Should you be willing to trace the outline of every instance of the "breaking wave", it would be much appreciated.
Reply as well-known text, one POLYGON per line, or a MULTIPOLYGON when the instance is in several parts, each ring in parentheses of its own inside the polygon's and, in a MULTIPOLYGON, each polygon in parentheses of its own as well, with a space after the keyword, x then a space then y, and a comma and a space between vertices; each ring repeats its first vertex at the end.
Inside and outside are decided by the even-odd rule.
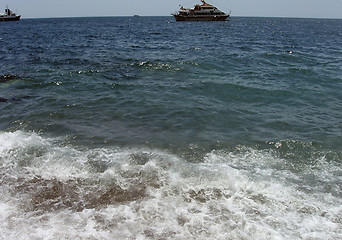
POLYGON ((143 148, 106 147, 94 149, 70 146, 61 138, 47 138, 34 133, 18 131, 0 133, 0 219, 1 239, 114 239, 194 239, 337 239, 342 233, 342 198, 341 194, 342 172, 341 163, 327 158, 327 153, 314 154, 309 157, 316 163, 306 164, 304 160, 295 161, 296 157, 288 157, 291 151, 296 154, 292 148, 301 144, 291 141, 268 143, 273 147, 263 150, 238 145, 234 150, 215 150, 208 152, 200 162, 190 162, 180 156, 163 150, 143 148), (276 151, 283 147, 284 152, 276 151))

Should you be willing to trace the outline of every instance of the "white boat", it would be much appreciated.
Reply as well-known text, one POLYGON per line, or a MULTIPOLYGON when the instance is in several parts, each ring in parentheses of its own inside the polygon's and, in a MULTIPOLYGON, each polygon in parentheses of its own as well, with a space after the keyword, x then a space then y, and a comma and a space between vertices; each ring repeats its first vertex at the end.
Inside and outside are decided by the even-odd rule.
POLYGON ((179 11, 173 14, 171 14, 175 17, 176 21, 226 21, 230 16, 230 14, 227 14, 212 5, 207 3, 203 0, 201 0, 202 4, 197 4, 192 8, 185 8, 182 6, 179 11))
POLYGON ((22 15, 17 15, 11 10, 7 7, 6 6, 5 13, 0 14, 0 21, 19 21, 21 16, 22 15))

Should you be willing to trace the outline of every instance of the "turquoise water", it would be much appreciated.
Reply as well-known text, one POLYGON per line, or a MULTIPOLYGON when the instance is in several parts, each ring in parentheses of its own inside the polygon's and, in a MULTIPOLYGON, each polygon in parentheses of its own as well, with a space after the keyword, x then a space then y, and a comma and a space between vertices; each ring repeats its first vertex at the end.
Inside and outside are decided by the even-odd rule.
POLYGON ((229 22, 197 23, 179 23, 170 17, 27 19, 14 23, 0 24, 0 177, 1 238, 34 239, 78 238, 111 239, 254 239, 336 239, 342 234, 342 197, 341 193, 342 175, 342 73, 341 20, 262 18, 234 18, 229 22))

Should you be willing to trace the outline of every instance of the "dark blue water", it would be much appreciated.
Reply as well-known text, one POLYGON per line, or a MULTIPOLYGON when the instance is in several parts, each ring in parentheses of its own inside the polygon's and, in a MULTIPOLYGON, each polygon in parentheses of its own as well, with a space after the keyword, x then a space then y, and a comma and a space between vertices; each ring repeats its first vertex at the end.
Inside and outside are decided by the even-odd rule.
POLYGON ((115 235, 127 239, 145 238, 154 239, 252 239, 256 236, 265 239, 335 239, 342 234, 342 188, 342 21, 329 19, 233 18, 228 22, 175 22, 172 17, 106 18, 24 19, 18 22, 0 24, 0 156, 2 177, 0 187, 4 195, 1 199, 3 238, 17 237, 24 239, 47 237, 112 239, 115 235), (69 224, 69 229, 60 229, 62 222, 69 224), (55 226, 48 231, 45 226, 55 226))

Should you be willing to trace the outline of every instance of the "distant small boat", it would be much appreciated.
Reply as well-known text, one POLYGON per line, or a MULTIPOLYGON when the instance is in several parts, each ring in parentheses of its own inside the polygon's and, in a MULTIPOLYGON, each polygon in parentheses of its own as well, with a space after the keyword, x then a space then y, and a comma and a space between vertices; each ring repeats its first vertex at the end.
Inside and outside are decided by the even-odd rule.
POLYGON ((224 21, 231 16, 230 15, 223 12, 214 6, 207 3, 203 0, 201 0, 202 4, 197 4, 192 8, 185 8, 182 6, 179 11, 173 14, 171 14, 175 17, 176 21, 224 21))
POLYGON ((3 21, 19 21, 21 16, 22 15, 17 15, 7 7, 6 6, 5 13, 0 14, 0 22, 3 21))
POLYGON ((134 15, 134 17, 139 17, 139 15, 134 15))

